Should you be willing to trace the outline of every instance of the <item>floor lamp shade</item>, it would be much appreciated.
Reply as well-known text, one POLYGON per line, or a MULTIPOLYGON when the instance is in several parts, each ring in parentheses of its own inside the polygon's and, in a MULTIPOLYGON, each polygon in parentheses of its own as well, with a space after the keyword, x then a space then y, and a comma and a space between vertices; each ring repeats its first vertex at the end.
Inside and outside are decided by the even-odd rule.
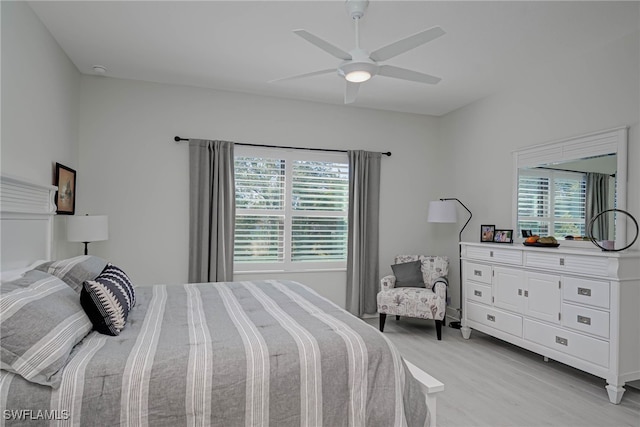
POLYGON ((446 200, 446 201, 441 200, 437 201, 432 201, 429 203, 428 216, 428 223, 457 223, 457 218, 456 205, 455 201, 446 200))
POLYGON ((108 240, 108 217, 105 215, 87 215, 83 216, 73 216, 67 217, 67 240, 73 242, 81 242, 85 243, 85 256, 87 253, 87 244, 90 242, 108 240))

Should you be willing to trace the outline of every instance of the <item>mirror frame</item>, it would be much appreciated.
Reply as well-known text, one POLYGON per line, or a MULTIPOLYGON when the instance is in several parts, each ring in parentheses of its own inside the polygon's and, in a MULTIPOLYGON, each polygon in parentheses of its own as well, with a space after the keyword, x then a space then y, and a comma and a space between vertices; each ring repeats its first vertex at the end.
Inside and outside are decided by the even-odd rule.
MULTIPOLYGON (((627 206, 627 153, 628 127, 624 126, 583 135, 550 142, 521 149, 513 152, 513 175, 514 179, 512 203, 512 221, 513 229, 517 231, 518 215, 518 177, 520 168, 540 166, 546 164, 572 161, 615 153, 617 157, 616 186, 616 208, 626 210, 627 206)), ((615 247, 624 247, 626 243, 626 224, 623 220, 615 227, 615 247)))

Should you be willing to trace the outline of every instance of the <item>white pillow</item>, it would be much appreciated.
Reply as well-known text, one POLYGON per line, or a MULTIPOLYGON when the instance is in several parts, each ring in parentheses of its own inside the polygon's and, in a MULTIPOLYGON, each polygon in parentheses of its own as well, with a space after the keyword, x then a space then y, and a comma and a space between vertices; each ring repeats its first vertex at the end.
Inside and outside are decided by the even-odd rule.
POLYGON ((23 276, 25 272, 30 270, 30 269, 26 267, 24 268, 5 271, 0 272, 0 282, 7 282, 15 280, 23 276))
POLYGON ((17 269, 14 269, 0 272, 0 282, 7 282, 15 280, 21 277, 28 271, 45 262, 45 260, 39 260, 30 264, 29 266, 17 269))

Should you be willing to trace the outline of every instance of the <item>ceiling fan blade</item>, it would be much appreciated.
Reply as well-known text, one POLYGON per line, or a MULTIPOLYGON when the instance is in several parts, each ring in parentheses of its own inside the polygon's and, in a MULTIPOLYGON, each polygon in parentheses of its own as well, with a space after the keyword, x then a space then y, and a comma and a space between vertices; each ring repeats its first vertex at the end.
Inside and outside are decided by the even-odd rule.
POLYGON ((371 53, 370 58, 375 61, 384 61, 394 57, 428 42, 437 38, 445 34, 444 30, 439 27, 433 27, 387 45, 376 50, 371 53))
POLYGON ((343 60, 351 60, 352 56, 348 53, 343 50, 324 40, 306 31, 306 30, 299 29, 292 32, 303 38, 312 44, 316 46, 325 51, 333 56, 343 60))
POLYGON ((360 83, 354 83, 347 81, 346 82, 345 93, 344 102, 345 104, 349 104, 355 102, 357 95, 359 89, 360 83))
POLYGON ((274 83, 283 81, 292 80, 308 77, 325 74, 331 73, 335 73, 337 72, 335 68, 334 68, 322 70, 317 71, 303 74, 291 76, 288 77, 271 80, 270 79, 269 83, 274 83))
POLYGON ((432 84, 437 84, 441 79, 441 78, 427 74, 422 73, 402 68, 389 65, 381 65, 378 71, 378 75, 417 82, 421 83, 432 84))
POLYGON ((437 83, 442 79, 439 77, 433 76, 429 74, 420 73, 416 71, 408 70, 405 68, 395 67, 392 65, 381 65, 378 71, 378 75, 388 77, 392 77, 395 79, 409 80, 413 82, 432 84, 433 85, 437 83))

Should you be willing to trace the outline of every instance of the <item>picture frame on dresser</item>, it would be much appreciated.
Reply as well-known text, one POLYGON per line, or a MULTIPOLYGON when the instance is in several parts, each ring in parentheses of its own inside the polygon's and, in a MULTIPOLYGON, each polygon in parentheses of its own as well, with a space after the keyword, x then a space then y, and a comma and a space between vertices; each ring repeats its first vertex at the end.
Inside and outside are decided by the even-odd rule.
POLYGON ((494 238, 493 242, 496 243, 513 243, 513 229, 498 229, 494 231, 494 238))
POLYGON ((76 171, 59 163, 56 163, 55 170, 55 185, 59 188, 55 196, 56 212, 57 214, 66 215, 75 215, 76 183, 76 171))
POLYGON ((493 242, 494 238, 495 230, 495 225, 490 225, 485 224, 481 225, 481 230, 480 241, 483 242, 493 242))

